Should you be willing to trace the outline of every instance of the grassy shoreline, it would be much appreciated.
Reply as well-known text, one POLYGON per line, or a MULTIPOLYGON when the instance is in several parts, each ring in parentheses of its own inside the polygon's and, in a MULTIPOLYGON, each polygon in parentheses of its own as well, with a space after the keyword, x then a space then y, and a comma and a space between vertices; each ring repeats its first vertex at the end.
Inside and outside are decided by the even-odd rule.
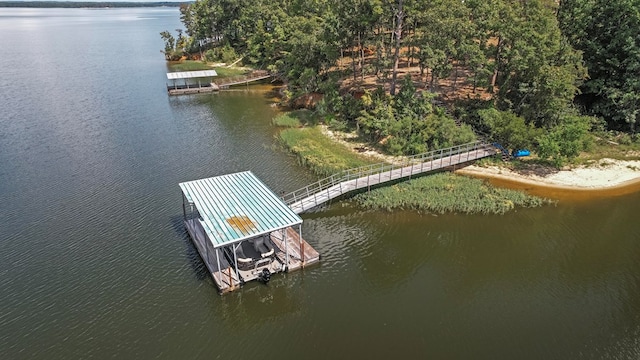
MULTIPOLYGON (((522 191, 497 188, 483 180, 449 173, 438 173, 403 182, 356 195, 353 200, 363 208, 380 210, 409 209, 434 213, 503 214, 516 208, 537 207, 554 203, 550 200, 530 195, 522 191)), ((308 167, 315 173, 321 176, 329 176, 342 170, 381 162, 360 155, 345 146, 327 137, 321 130, 309 110, 298 110, 281 114, 273 120, 274 125, 284 128, 277 137, 284 148, 296 155, 301 165, 308 167)))
POLYGON ((357 154, 345 146, 329 139, 315 123, 309 111, 305 110, 283 113, 274 119, 274 125, 285 128, 278 134, 278 140, 287 150, 296 155, 300 164, 309 168, 319 176, 329 176, 343 170, 372 164, 380 162, 357 154))

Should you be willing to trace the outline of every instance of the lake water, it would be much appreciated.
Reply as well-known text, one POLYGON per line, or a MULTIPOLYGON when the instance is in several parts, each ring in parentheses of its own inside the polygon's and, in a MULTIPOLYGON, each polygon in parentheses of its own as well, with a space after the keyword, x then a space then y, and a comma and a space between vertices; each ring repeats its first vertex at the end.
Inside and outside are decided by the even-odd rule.
POLYGON ((0 357, 4 359, 135 358, 268 358, 295 359, 358 358, 572 359, 636 359, 640 357, 640 193, 606 197, 562 199, 557 206, 519 210, 503 216, 436 215, 364 211, 347 202, 335 203, 328 209, 303 216, 305 238, 324 256, 321 265, 293 273, 275 275, 267 286, 251 282, 238 292, 220 296, 181 224, 182 206, 178 182, 250 169, 276 191, 291 191, 315 178, 276 146, 271 118, 277 113, 265 85, 214 94, 168 98, 165 88, 165 64, 159 32, 180 27, 178 9, 151 9, 0 9, 0 188, 0 357))

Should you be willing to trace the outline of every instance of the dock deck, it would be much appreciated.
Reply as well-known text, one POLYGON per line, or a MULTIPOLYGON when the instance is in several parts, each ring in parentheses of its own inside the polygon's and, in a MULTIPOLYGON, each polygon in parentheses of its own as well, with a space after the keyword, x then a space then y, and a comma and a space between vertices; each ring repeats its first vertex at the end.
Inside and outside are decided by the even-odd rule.
POLYGON ((246 282, 257 280, 261 271, 266 268, 273 274, 285 271, 294 271, 319 262, 321 257, 318 252, 291 227, 285 229, 284 233, 286 238, 285 242, 281 231, 272 232, 269 237, 276 249, 274 258, 259 264, 250 270, 235 269, 226 257, 223 250, 218 252, 218 258, 205 244, 205 235, 201 227, 197 225, 197 220, 185 220, 185 225, 195 246, 204 262, 221 294, 238 289, 246 282), (289 258, 289 266, 285 268, 287 254, 289 258), (218 269, 218 260, 220 264, 220 269, 218 269))
MULTIPOLYGON (((288 249, 289 263, 289 271, 296 270, 315 263, 318 263, 320 259, 319 253, 300 236, 296 231, 290 227, 285 230, 286 243, 281 231, 271 232, 270 237, 271 239, 276 246, 281 249, 288 249)), ((284 250, 276 254, 278 257, 283 263, 288 252, 284 250)))
POLYGON ((219 90, 219 86, 214 83, 209 83, 205 84, 180 85, 172 86, 168 86, 167 90, 168 90, 169 95, 181 95, 192 94, 207 93, 214 92, 219 90))

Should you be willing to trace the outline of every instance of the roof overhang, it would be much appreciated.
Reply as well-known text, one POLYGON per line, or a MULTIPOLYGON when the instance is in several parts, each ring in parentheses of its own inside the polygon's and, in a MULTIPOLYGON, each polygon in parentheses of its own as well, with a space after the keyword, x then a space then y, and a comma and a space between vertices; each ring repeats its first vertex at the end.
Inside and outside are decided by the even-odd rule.
POLYGON ((194 204, 200 215, 200 221, 206 233, 215 248, 221 247, 302 223, 302 219, 250 171, 237 173, 180 183, 179 185, 186 200, 194 204))
POLYGON ((198 78, 203 77, 213 77, 217 76, 217 72, 214 70, 203 70, 199 71, 176 72, 167 73, 167 79, 171 80, 182 79, 198 78))

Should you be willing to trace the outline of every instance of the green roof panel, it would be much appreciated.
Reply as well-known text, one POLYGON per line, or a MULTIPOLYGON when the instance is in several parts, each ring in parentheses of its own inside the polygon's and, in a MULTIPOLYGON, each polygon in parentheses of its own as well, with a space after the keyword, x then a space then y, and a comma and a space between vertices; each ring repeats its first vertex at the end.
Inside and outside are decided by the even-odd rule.
POLYGON ((237 173, 180 183, 179 185, 187 201, 194 203, 200 215, 200 221, 207 235, 215 247, 219 247, 262 235, 277 230, 302 223, 302 219, 250 171, 237 173))

